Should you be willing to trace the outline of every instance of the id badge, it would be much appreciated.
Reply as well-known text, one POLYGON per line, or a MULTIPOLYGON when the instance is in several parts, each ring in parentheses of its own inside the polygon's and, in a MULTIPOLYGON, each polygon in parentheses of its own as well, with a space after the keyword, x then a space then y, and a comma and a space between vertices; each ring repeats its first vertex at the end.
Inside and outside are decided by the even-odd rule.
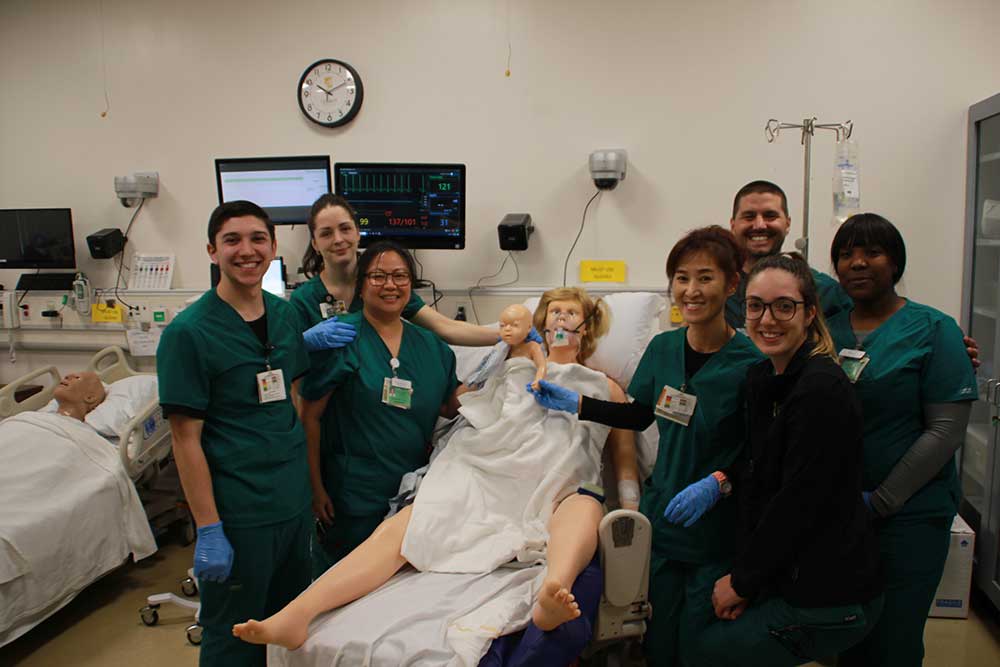
POLYGON ((839 359, 841 366, 851 383, 856 383, 862 372, 870 361, 870 358, 865 351, 847 348, 843 348, 839 353, 839 359))
POLYGON ((322 302, 319 305, 322 319, 328 319, 333 316, 347 313, 347 307, 344 301, 340 300, 336 300, 332 303, 322 302))
POLYGON ((656 415, 678 423, 684 426, 688 426, 695 410, 697 397, 666 385, 661 392, 660 396, 654 409, 656 415))
POLYGON ((266 403, 285 400, 287 398, 283 377, 283 371, 280 369, 262 371, 256 375, 259 399, 260 403, 266 403))
POLYGON ((382 403, 398 408, 407 410, 411 408, 413 388, 412 384, 409 380, 393 377, 392 378, 386 377, 383 382, 382 399, 382 403))

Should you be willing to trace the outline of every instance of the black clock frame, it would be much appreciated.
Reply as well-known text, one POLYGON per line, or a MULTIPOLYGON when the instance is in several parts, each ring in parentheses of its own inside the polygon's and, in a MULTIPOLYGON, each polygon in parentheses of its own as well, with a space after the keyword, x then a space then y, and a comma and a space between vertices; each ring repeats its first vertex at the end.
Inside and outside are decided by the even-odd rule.
POLYGON ((364 92, 362 80, 356 69, 346 62, 331 58, 324 58, 315 62, 306 68, 299 80, 296 90, 296 98, 301 112, 312 122, 324 127, 331 128, 345 125, 354 119, 363 104, 364 92), (301 92, 303 84, 313 69, 328 63, 339 65, 346 69, 353 77, 355 85, 355 103, 346 115, 334 121, 322 121, 312 116, 306 109, 303 103, 301 92))

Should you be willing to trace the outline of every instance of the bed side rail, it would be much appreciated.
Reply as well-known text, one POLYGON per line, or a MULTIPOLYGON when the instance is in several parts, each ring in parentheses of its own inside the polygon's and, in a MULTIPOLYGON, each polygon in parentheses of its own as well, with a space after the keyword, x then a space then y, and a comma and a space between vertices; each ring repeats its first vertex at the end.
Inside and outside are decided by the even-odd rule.
POLYGON ((164 418, 158 399, 153 399, 119 432, 119 452, 123 466, 133 480, 137 479, 150 464, 162 460, 170 453, 171 443, 169 422, 164 418))
POLYGON ((44 406, 51 400, 53 392, 61 380, 61 376, 54 366, 48 366, 29 373, 13 381, 0 390, 0 418, 5 418, 29 410, 36 410, 44 406), (45 376, 49 376, 50 382, 43 390, 19 402, 16 399, 16 393, 26 385, 34 383, 45 376))

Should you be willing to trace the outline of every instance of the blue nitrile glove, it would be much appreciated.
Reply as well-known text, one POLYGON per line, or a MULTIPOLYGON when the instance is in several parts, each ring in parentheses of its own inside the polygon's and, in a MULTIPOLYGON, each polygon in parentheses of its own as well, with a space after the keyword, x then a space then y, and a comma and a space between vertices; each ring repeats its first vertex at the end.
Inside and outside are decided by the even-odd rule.
POLYGON ((222 529, 222 521, 197 528, 197 539, 194 555, 194 575, 196 579, 215 582, 224 582, 229 576, 233 562, 234 552, 222 529))
POLYGON ((303 333, 303 338, 308 352, 338 348, 353 342, 357 335, 356 327, 348 323, 341 322, 334 316, 315 325, 303 333))
POLYGON ((544 380, 539 380, 539 391, 533 390, 531 384, 526 385, 528 392, 532 394, 537 402, 546 409, 563 411, 574 414, 578 413, 579 401, 579 393, 544 380))
POLYGON ((871 501, 872 492, 868 491, 863 491, 862 494, 863 501, 868 510, 874 514, 876 514, 872 506, 871 501))
POLYGON ((527 336, 526 340, 540 344, 540 345, 544 343, 543 339, 537 330, 534 326, 532 326, 527 336))
POLYGON ((681 523, 686 528, 690 527, 718 502, 722 495, 718 482, 714 476, 710 475, 700 480, 691 484, 674 496, 664 511, 664 518, 671 523, 677 524, 681 523))

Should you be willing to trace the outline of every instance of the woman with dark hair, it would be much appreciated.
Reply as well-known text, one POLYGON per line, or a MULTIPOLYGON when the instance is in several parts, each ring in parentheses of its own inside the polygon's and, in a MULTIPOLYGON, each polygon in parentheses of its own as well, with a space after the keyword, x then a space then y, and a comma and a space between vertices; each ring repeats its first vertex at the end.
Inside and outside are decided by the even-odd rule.
POLYGON ((321 549, 313 549, 313 570, 316 577, 366 539, 380 524, 404 474, 427 464, 433 428, 439 413, 457 411, 454 352, 435 334, 406 320, 403 316, 411 297, 416 265, 409 251, 390 241, 373 244, 357 261, 358 281, 352 300, 362 303, 362 309, 341 317, 357 331, 357 338, 343 347, 312 353, 312 370, 302 383, 302 419, 306 433, 314 509, 320 519, 321 549))
MULTIPOLYGON (((718 504, 731 486, 723 471, 734 463, 744 443, 744 381, 748 367, 762 358, 748 338, 725 323, 725 299, 736 291, 744 256, 730 232, 716 225, 693 230, 675 245, 668 256, 666 271, 674 304, 679 307, 687 326, 659 334, 648 345, 628 389, 633 403, 617 404, 590 398, 543 380, 535 399, 548 408, 577 413, 580 419, 595 421, 617 428, 643 430, 656 420, 660 435, 658 455, 651 477, 644 484, 639 510, 651 520, 653 532, 649 596, 655 611, 646 636, 646 654, 651 665, 667 666, 680 664, 680 646, 713 618, 709 600, 714 582, 728 570, 735 547, 736 509, 729 501, 718 504)), ((639 488, 620 488, 620 497, 639 497, 639 488)))
MULTIPOLYGON (((312 350, 339 347, 354 339, 355 332, 340 316, 362 310, 358 274, 360 233, 354 210, 342 196, 324 193, 313 205, 308 220, 310 242, 302 261, 303 270, 309 280, 293 292, 290 301, 299 315, 301 329, 305 334, 307 347, 312 350), (321 327, 315 326, 328 320, 333 320, 321 327)), ((451 344, 474 346, 494 345, 499 339, 496 330, 450 319, 430 307, 412 290, 402 312, 404 318, 433 331, 451 344)), ((414 286, 421 287, 414 272, 414 286)))
POLYGON ((732 469, 733 493, 739 508, 741 545, 730 572, 716 582, 711 601, 718 619, 700 634, 686 658, 691 667, 753 664, 760 666, 796 665, 843 650, 859 641, 873 626, 882 604, 876 542, 861 497, 862 440, 861 409, 849 382, 838 365, 809 266, 799 254, 763 257, 749 273, 744 310, 749 337, 768 358, 752 366, 747 373, 747 438, 741 461, 732 469))
POLYGON ((831 259, 839 279, 855 306, 831 319, 830 328, 845 370, 859 396, 864 414, 864 500, 874 518, 886 579, 886 599, 881 621, 863 642, 840 657, 840 665, 914 666, 922 664, 924 624, 946 561, 952 520, 961 494, 953 455, 961 444, 977 392, 976 378, 968 360, 962 332, 952 318, 939 311, 897 295, 895 288, 905 269, 906 253, 902 235, 888 220, 871 212, 852 216, 840 227, 831 245, 831 259))

